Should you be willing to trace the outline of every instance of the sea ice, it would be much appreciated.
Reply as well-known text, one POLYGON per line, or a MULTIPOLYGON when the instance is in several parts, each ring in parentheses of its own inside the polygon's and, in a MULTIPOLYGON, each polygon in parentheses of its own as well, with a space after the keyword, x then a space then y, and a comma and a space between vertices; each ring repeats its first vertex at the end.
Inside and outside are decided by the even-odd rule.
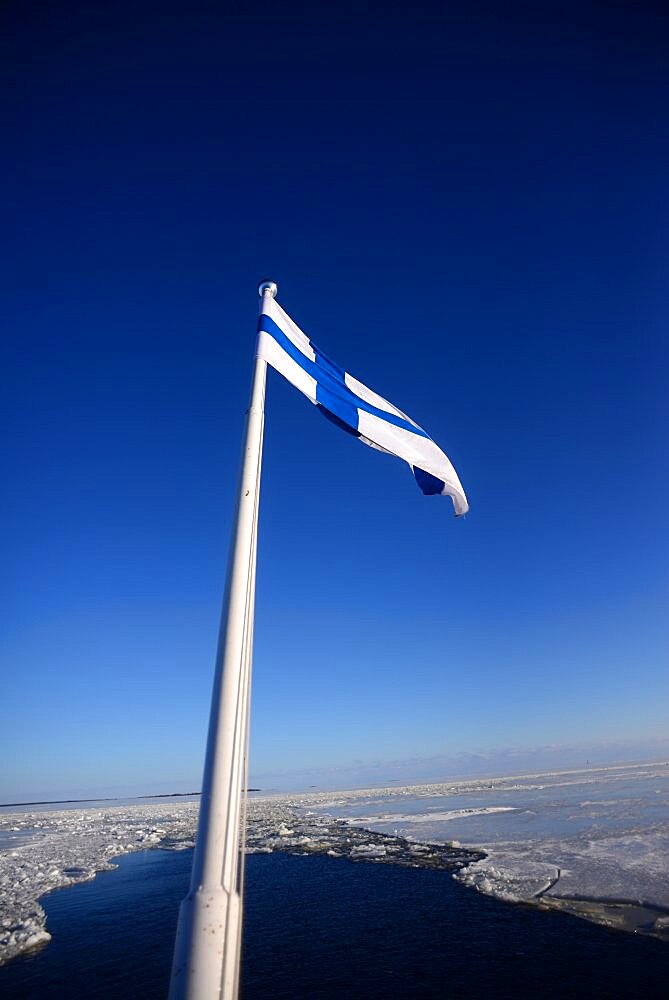
MULTIPOLYGON (((301 855, 320 854, 376 863, 446 869, 467 885, 498 898, 562 908, 600 922, 669 937, 669 765, 665 763, 377 789, 254 797, 247 804, 246 852, 285 851, 301 855)), ((23 951, 44 945, 50 939, 39 898, 52 890, 93 878, 98 871, 113 869, 115 856, 147 848, 182 849, 193 845, 199 804, 195 801, 66 809, 58 812, 0 812, 0 964, 23 951)))
POLYGON ((482 779, 323 796, 321 807, 353 824, 420 842, 464 844, 485 854, 455 873, 454 877, 482 892, 504 899, 557 906, 596 921, 666 936, 669 910, 669 763, 641 765, 622 765, 578 771, 482 779), (620 907, 628 907, 622 917, 620 907))

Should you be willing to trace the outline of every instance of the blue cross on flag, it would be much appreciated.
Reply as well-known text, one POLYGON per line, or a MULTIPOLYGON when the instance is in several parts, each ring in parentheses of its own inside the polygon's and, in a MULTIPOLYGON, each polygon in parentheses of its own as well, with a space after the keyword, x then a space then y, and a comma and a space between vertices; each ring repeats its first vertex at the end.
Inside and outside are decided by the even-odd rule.
POLYGON ((451 496, 457 517, 466 514, 468 503, 455 469, 446 455, 421 427, 390 403, 364 385, 329 359, 298 327, 273 298, 265 296, 263 310, 259 319, 256 356, 263 359, 319 407, 324 416, 371 447, 394 455, 405 460, 411 467, 418 484, 424 494, 451 496))

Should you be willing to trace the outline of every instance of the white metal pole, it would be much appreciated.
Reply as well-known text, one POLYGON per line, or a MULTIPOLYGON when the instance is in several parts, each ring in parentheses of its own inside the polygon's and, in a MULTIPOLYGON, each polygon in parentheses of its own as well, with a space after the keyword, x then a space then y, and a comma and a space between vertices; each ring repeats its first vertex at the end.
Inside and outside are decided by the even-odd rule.
MULTIPOLYGON (((198 827, 190 890, 180 907, 169 996, 170 1000, 235 1000, 238 990, 242 902, 238 885, 242 788, 247 737, 252 649, 257 520, 262 454, 266 362, 256 358, 242 454, 237 512, 232 532, 211 708, 198 827)), ((277 286, 266 280, 260 284, 261 310, 276 294, 277 286)))

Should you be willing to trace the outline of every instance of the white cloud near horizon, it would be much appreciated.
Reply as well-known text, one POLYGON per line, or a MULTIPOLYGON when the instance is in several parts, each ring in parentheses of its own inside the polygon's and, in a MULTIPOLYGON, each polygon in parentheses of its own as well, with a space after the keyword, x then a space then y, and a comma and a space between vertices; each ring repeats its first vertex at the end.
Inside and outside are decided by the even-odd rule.
POLYGON ((402 759, 367 761, 357 760, 338 766, 251 772, 251 785, 269 790, 300 790, 314 786, 326 789, 347 788, 396 783, 409 784, 427 781, 445 781, 453 778, 499 776, 508 773, 560 768, 569 769, 610 764, 655 761, 669 756, 669 737, 644 740, 608 742, 549 744, 532 747, 509 747, 402 759))

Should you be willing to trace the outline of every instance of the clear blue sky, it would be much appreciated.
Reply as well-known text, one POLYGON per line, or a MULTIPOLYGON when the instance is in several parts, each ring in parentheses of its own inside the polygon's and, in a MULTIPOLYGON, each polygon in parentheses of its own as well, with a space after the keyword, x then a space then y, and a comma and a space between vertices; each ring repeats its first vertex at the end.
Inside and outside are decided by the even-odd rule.
POLYGON ((355 775, 356 764, 552 744, 634 741, 668 735, 666 430, 668 203, 669 20, 663 3, 313 5, 269 5, 230 14, 222 4, 25 4, 5 6, 2 55, 4 243, 2 425, 7 448, 3 464, 2 797, 183 789, 199 785, 241 431, 249 386, 259 277, 276 279, 281 303, 323 350, 426 427, 452 458, 470 499, 471 514, 455 521, 449 500, 422 497, 404 463, 369 450, 332 426, 274 372, 269 378, 261 513, 251 767, 260 783, 289 784, 296 769, 355 775))

